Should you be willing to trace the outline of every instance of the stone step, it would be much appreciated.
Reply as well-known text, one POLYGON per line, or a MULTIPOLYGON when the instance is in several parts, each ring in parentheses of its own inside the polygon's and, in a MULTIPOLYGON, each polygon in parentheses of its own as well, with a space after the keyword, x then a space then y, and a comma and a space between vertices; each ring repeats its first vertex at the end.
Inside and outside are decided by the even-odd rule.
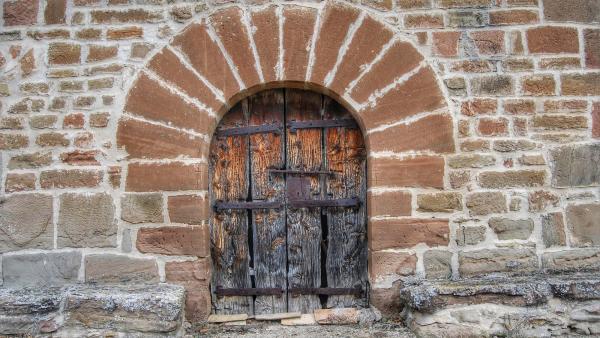
POLYGON ((183 312, 185 301, 184 287, 166 284, 125 286, 121 285, 101 285, 82 284, 51 288, 0 288, 0 334, 27 334, 54 333, 67 336, 80 334, 93 330, 104 330, 152 335, 161 334, 173 335, 180 330, 183 319, 183 312))

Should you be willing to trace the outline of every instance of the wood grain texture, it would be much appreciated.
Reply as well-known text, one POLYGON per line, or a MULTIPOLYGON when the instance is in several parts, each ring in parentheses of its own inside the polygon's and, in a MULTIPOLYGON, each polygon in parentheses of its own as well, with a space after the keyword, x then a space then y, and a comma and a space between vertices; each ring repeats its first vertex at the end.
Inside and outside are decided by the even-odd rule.
MULTIPOLYGON (((321 265, 320 261, 321 253, 321 219, 320 208, 287 208, 288 274, 288 287, 319 287, 321 283, 321 265)), ((322 129, 300 129, 293 132, 286 129, 287 169, 302 170, 320 170, 323 161, 322 144, 322 129)), ((287 89, 286 94, 286 117, 288 121, 296 121, 321 119, 322 95, 306 91, 287 89)), ((321 308, 319 297, 315 295, 296 295, 288 297, 288 311, 299 311, 303 313, 310 313, 315 309, 321 308)), ((321 186, 318 176, 310 176, 310 192, 315 199, 321 198, 321 186)))
MULTIPOLYGON (((257 288, 279 287, 287 290, 286 269, 286 233, 285 208, 278 209, 260 209, 252 210, 254 263, 255 277, 255 284, 257 288)), ((282 201, 284 197, 285 182, 283 175, 269 175, 268 168, 283 168, 285 163, 284 134, 268 133, 250 135, 251 191, 252 200, 271 201, 282 201)), ((278 124, 284 126, 284 95, 283 90, 273 90, 261 92, 249 98, 250 125, 278 124)), ((256 314, 264 314, 286 312, 287 308, 287 293, 281 296, 256 296, 254 308, 256 314)))
MULTIPOLYGON (((286 202, 280 209, 234 209, 214 211, 211 217, 211 233, 213 265, 213 287, 232 288, 283 288, 283 296, 236 296, 212 297, 216 314, 270 314, 295 311, 303 313, 310 313, 325 306, 331 308, 368 306, 366 292, 360 297, 352 295, 332 295, 328 296, 287 294, 289 288, 367 288, 366 173, 366 150, 360 130, 349 127, 327 127, 290 129, 286 127, 283 134, 268 132, 237 136, 215 136, 211 145, 209 161, 211 175, 210 202, 286 202), (290 207, 290 200, 348 199, 357 198, 361 201, 359 207, 290 207), (333 171, 335 175, 301 174, 300 171, 333 171), (267 170, 274 168, 295 171, 271 173, 267 170)), ((284 126, 291 121, 328 120, 340 120, 352 118, 349 112, 332 99, 310 91, 291 89, 276 89, 262 92, 241 101, 221 121, 218 130, 251 126, 277 125, 284 126)))
MULTIPOLYGON (((359 287, 366 289, 368 279, 367 274, 367 246, 366 211, 365 199, 366 193, 366 181, 365 177, 366 163, 366 150, 360 130, 351 128, 327 128, 325 132, 325 140, 326 168, 337 174, 326 176, 327 182, 326 186, 328 198, 337 199, 358 197, 361 205, 357 208, 327 208, 327 244, 326 259, 327 287, 350 288, 359 287)), ((358 298, 352 295, 332 295, 327 298, 327 308, 368 306, 367 297, 358 298)), ((347 111, 332 99, 324 97, 324 111, 325 119, 346 119, 351 117, 347 111)))
MULTIPOLYGON (((211 239, 211 248, 213 260, 213 286, 219 286, 225 288, 247 288, 252 287, 249 262, 250 258, 248 242, 248 223, 247 210, 224 210, 219 212, 215 211, 212 216, 211 239)), ((248 136, 231 136, 229 137, 215 137, 212 142, 209 160, 210 170, 212 174, 210 187, 211 201, 246 201, 249 187, 248 136)), ((236 296, 215 297, 213 299, 213 305, 217 314, 224 314, 253 313, 252 297, 236 296)), ((223 129, 247 125, 247 102, 244 100, 233 108, 228 115, 224 117, 220 125, 223 129)))

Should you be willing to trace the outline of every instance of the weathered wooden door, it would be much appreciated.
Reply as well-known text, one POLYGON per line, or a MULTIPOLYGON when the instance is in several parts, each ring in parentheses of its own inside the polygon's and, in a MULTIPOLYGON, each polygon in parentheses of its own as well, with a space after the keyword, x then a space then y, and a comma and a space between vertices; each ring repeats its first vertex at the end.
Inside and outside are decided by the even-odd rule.
POLYGON ((349 113, 335 101, 326 96, 309 91, 290 89, 278 89, 261 92, 241 101, 221 121, 211 144, 210 159, 210 197, 213 208, 211 223, 211 237, 213 268, 213 305, 216 313, 240 313, 257 314, 296 311, 308 313, 317 308, 366 306, 368 289, 367 272, 366 205, 366 152, 361 132, 349 113))

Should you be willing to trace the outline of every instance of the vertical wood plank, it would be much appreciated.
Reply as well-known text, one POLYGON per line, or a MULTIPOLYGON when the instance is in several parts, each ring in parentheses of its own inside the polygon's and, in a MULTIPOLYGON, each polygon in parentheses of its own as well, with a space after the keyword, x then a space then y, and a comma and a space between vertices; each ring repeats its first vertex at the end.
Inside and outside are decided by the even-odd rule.
MULTIPOLYGON (((264 288, 275 287, 287 290, 286 269, 286 235, 285 208, 279 209, 257 209, 252 211, 252 218, 254 234, 253 239, 255 282, 256 288, 264 288)), ((269 175, 268 168, 284 168, 284 134, 268 133, 250 135, 251 188, 252 200, 275 201, 283 201, 284 195, 285 183, 283 175, 269 175)), ((278 89, 261 92, 249 98, 250 121, 249 125, 257 125, 276 124, 284 127, 284 96, 283 89, 278 89)), ((255 314, 287 312, 287 292, 281 296, 256 296, 254 306, 255 314)))
MULTIPOLYGON (((321 283, 321 265, 320 261, 321 251, 321 216, 320 208, 291 208, 287 207, 288 275, 288 287, 319 287, 321 283)), ((318 129, 300 129, 294 132, 286 128, 287 142, 286 140, 287 169, 300 170, 320 170, 322 163, 322 131, 318 129)), ((286 121, 297 121, 321 119, 322 96, 313 92, 298 90, 286 89, 286 121)), ((310 313, 315 309, 321 308, 319 297, 315 295, 288 295, 288 311, 299 311, 303 313, 310 313)), ((319 178, 315 176, 310 176, 311 192, 315 199, 320 198, 321 190, 319 178)))
MULTIPOLYGON (((327 286, 348 288, 353 287, 360 287, 366 290, 367 284, 367 242, 365 197, 366 193, 366 152, 361 131, 357 129, 347 128, 329 128, 325 130, 326 165, 327 169, 338 173, 328 176, 326 185, 328 198, 336 199, 358 197, 361 203, 359 208, 327 208, 327 221, 328 233, 326 258, 327 286)), ((327 307, 360 307, 368 305, 365 292, 365 297, 359 298, 353 295, 331 296, 327 298, 327 307)), ((344 108, 332 99, 324 97, 324 111, 325 119, 345 119, 353 117, 344 108)))
MULTIPOLYGON (((213 259, 213 286, 220 286, 224 288, 252 288, 249 265, 250 258, 248 240, 248 214, 246 210, 225 210, 218 212, 214 211, 211 221, 211 252, 213 259)), ((219 137, 215 136, 211 145, 211 150, 209 158, 210 171, 212 176, 210 189, 211 201, 243 201, 247 200, 249 185, 248 136, 241 136, 219 137)), ((213 305, 217 314, 253 313, 252 297, 240 296, 227 296, 223 297, 213 297, 213 305)), ((225 129, 235 127, 241 127, 247 125, 247 101, 245 100, 234 107, 223 119, 219 125, 219 129, 225 129)))

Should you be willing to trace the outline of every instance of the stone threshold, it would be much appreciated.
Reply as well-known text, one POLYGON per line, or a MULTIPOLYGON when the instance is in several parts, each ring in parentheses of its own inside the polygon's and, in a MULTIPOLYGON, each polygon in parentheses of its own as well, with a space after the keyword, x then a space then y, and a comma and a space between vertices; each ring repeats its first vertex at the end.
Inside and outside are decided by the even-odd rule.
POLYGON ((407 281, 400 291, 400 297, 409 308, 423 312, 430 312, 443 307, 454 305, 464 305, 490 303, 517 306, 536 306, 546 303, 553 297, 571 300, 593 300, 600 299, 600 274, 577 274, 562 275, 545 275, 467 279, 452 281, 447 280, 419 281, 407 281))
POLYGON ((110 331, 146 335, 158 335, 173 336, 181 333, 184 314, 185 292, 183 287, 169 284, 137 285, 133 286, 121 285, 108 285, 79 284, 55 287, 0 288, 0 334, 26 334, 35 335, 51 333, 67 336, 76 336, 82 333, 96 332, 100 333, 110 331))

